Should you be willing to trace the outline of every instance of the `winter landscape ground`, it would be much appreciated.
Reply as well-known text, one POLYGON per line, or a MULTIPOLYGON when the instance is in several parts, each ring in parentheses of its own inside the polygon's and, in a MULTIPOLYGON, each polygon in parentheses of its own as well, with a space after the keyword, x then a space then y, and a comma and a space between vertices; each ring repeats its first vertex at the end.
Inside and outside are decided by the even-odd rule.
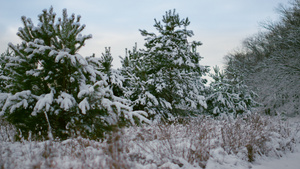
POLYGON ((0 142, 0 164, 1 168, 102 168, 142 168, 146 169, 159 168, 163 169, 172 168, 180 169, 185 168, 228 169, 234 168, 241 169, 246 169, 250 168, 257 169, 278 169, 276 168, 294 169, 299 168, 300 142, 300 118, 283 119, 280 117, 269 117, 258 115, 252 115, 246 119, 235 119, 227 118, 213 119, 202 116, 189 121, 188 123, 158 124, 152 126, 134 127, 125 128, 117 131, 103 139, 98 141, 86 139, 80 137, 72 138, 62 141, 57 140, 49 141, 36 141, 30 138, 22 138, 22 141, 14 141, 13 136, 17 131, 9 124, 1 125, 0 142))

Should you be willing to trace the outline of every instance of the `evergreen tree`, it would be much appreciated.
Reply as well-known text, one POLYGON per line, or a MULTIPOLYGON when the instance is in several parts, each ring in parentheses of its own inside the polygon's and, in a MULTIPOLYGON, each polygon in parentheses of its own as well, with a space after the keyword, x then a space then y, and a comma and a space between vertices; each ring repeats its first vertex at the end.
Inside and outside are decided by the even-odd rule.
POLYGON ((102 55, 100 61, 101 64, 100 69, 101 67, 100 71, 104 72, 108 77, 108 79, 107 80, 109 85, 111 86, 114 93, 114 95, 119 96, 119 97, 124 95, 123 91, 124 89, 123 85, 124 81, 125 80, 120 71, 112 68, 112 64, 113 58, 110 51, 110 48, 105 48, 105 53, 102 53, 102 55))
POLYGON ((138 51, 135 48, 123 61, 123 69, 130 69, 127 77, 135 79, 131 85, 133 89, 131 92, 133 101, 140 107, 144 107, 149 113, 158 114, 165 118, 176 116, 183 116, 188 115, 193 112, 194 113, 200 112, 203 107, 206 107, 205 99, 203 95, 205 81, 200 77, 208 71, 207 67, 198 65, 201 58, 196 48, 202 43, 194 41, 189 43, 187 38, 193 36, 193 32, 186 29, 190 22, 188 18, 180 19, 179 15, 174 11, 169 10, 163 17, 162 22, 155 19, 155 23, 154 26, 158 32, 158 34, 150 33, 145 30, 140 30, 142 35, 145 36, 145 49, 138 51))
POLYGON ((208 107, 206 111, 210 114, 217 116, 226 114, 233 115, 235 118, 239 114, 251 113, 254 107, 258 106, 258 103, 253 100, 257 95, 252 91, 241 81, 236 77, 231 78, 233 79, 227 79, 227 74, 220 72, 219 66, 218 68, 217 66, 213 68, 214 72, 209 75, 213 78, 213 81, 210 85, 210 89, 208 95, 206 99, 208 107))
POLYGON ((144 68, 144 63, 140 53, 137 48, 137 44, 135 44, 132 51, 127 51, 126 49, 126 54, 125 58, 121 58, 122 60, 122 67, 121 71, 125 78, 124 85, 124 96, 132 101, 133 106, 134 110, 144 110, 150 114, 152 114, 152 118, 156 113, 155 109, 158 105, 158 102, 156 98, 150 93, 149 92, 147 86, 146 71, 144 68))
POLYGON ((6 85, 6 81, 8 80, 6 75, 9 73, 6 71, 5 72, 5 68, 8 58, 7 60, 6 56, 11 55, 12 55, 12 51, 11 53, 9 50, 8 48, 6 52, 1 54, 0 59, 0 93, 5 91, 6 85))
POLYGON ((132 121, 132 116, 134 115, 144 119, 143 112, 133 112, 128 100, 115 96, 112 87, 110 86, 108 73, 109 69, 104 63, 105 62, 92 56, 85 58, 81 56, 78 52, 88 39, 92 37, 91 35, 82 35, 85 25, 80 24, 80 17, 73 14, 69 17, 65 8, 62 17, 57 19, 52 7, 47 12, 46 8, 39 16, 39 22, 36 27, 30 18, 22 17, 24 27, 20 28, 17 34, 23 41, 18 45, 8 44, 13 51, 13 55, 6 56, 7 60, 3 67, 5 71, 10 73, 5 74, 5 92, 0 93, 0 115, 4 115, 8 121, 12 123, 26 135, 31 130, 34 135, 49 136, 50 138, 54 135, 64 139, 74 134, 95 138, 99 136, 111 126, 117 124, 120 117, 121 116, 132 121))

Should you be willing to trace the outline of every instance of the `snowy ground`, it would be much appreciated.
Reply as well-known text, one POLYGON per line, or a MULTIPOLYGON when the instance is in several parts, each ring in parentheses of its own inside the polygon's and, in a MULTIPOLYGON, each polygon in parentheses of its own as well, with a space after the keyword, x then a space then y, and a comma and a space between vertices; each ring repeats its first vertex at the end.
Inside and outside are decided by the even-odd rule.
POLYGON ((230 159, 225 160, 228 162, 223 164, 217 163, 211 163, 209 162, 206 168, 207 169, 300 169, 300 145, 298 145, 294 152, 290 152, 285 154, 281 157, 265 157, 261 159, 257 159, 255 162, 251 163, 247 163, 240 160, 235 157, 231 157, 230 159))
POLYGON ((298 117, 294 117, 288 120, 295 132, 297 140, 298 143, 295 146, 295 147, 292 152, 285 152, 287 153, 280 155, 283 157, 270 157, 261 159, 257 159, 257 161, 252 165, 252 169, 300 169, 300 144, 299 140, 300 134, 299 128, 300 122, 300 118, 298 117))
POLYGON ((113 134, 103 141, 97 141, 81 138, 75 138, 62 141, 41 141, 25 140, 21 142, 12 141, 11 133, 12 129, 0 125, 0 168, 57 168, 61 169, 78 168, 112 168, 165 169, 169 168, 174 169, 202 169, 200 168, 212 169, 300 169, 300 163, 300 123, 300 119, 295 119, 284 121, 274 118, 254 116, 246 120, 238 119, 232 119, 216 120, 209 118, 201 118, 185 124, 159 125, 128 128, 113 134), (250 153, 249 144, 254 152, 250 153), (254 162, 248 162, 252 158, 254 162))
POLYGON ((261 160, 257 160, 259 161, 253 164, 252 169, 300 169, 300 146, 298 145, 296 150, 292 153, 288 153, 286 154, 282 157, 278 159, 278 158, 268 158, 261 160))

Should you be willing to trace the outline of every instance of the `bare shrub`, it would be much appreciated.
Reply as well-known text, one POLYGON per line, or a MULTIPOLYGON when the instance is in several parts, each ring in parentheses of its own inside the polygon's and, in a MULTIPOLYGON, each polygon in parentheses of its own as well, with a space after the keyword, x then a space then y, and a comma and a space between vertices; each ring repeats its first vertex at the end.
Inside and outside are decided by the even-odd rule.
POLYGON ((126 134, 132 134, 131 139, 132 144, 136 144, 135 149, 138 147, 138 151, 130 152, 131 160, 142 165, 153 164, 159 167, 169 162, 181 166, 186 162, 194 166, 205 168, 208 160, 214 156, 210 151, 221 148, 224 154, 233 155, 245 161, 253 162, 260 156, 270 156, 274 155, 278 156, 288 150, 292 150, 296 144, 295 140, 296 136, 292 135, 293 131, 291 131, 288 123, 274 117, 263 116, 256 114, 236 118, 226 117, 220 119, 213 119, 209 117, 201 116, 189 119, 187 123, 159 124, 151 126, 131 128, 126 134))
POLYGON ((139 148, 139 156, 135 153, 131 154, 136 162, 140 162, 144 165, 152 163, 159 167, 168 162, 178 165, 180 167, 182 167, 184 163, 188 163, 194 166, 199 166, 202 168, 204 168, 208 159, 210 158, 210 150, 217 147, 219 143, 217 132, 218 127, 217 122, 211 119, 202 116, 195 119, 189 119, 187 123, 160 124, 149 127, 140 128, 136 129, 137 136, 134 138, 135 142, 139 148))
POLYGON ((15 139, 16 130, 14 126, 10 124, 6 121, 0 117, 0 141, 7 142, 13 142, 15 139))
POLYGON ((287 150, 292 150, 295 143, 295 136, 291 136, 291 130, 287 123, 273 117, 271 120, 269 116, 265 116, 254 114, 249 116, 241 118, 235 119, 230 119, 224 120, 221 128, 222 140, 222 148, 229 154, 247 153, 243 155, 247 156, 249 162, 255 161, 255 155, 263 155, 267 156, 273 154, 280 157, 280 151, 283 152, 287 150), (276 148, 273 147, 275 143, 276 148), (242 151, 243 149, 248 151, 242 151))
POLYGON ((115 131, 110 135, 109 135, 106 141, 105 147, 103 147, 104 152, 107 157, 106 160, 106 165, 102 167, 105 167, 103 168, 118 169, 128 169, 132 168, 126 157, 125 151, 126 145, 125 147, 126 144, 122 138, 125 135, 120 131, 115 131))
POLYGON ((247 154, 243 154, 248 157, 248 161, 254 161, 254 154, 263 154, 267 151, 265 144, 270 137, 270 133, 267 127, 269 122, 265 119, 264 119, 259 116, 254 115, 248 117, 244 119, 240 118, 236 119, 228 119, 224 121, 221 130, 222 138, 222 142, 221 147, 229 154, 237 154, 243 150, 247 150, 247 152, 241 152, 247 154))
POLYGON ((184 122, 168 124, 160 124, 140 126, 134 126, 117 130, 108 134, 103 140, 92 140, 80 137, 73 138, 62 141, 58 140, 44 141, 34 141, 29 138, 23 139, 20 141, 0 141, 0 168, 59 168, 63 169, 76 168, 115 168, 113 169, 123 168, 204 168, 213 163, 224 164, 232 163, 232 158, 237 159, 241 162, 245 163, 252 162, 262 156, 275 156, 280 157, 286 152, 293 151, 300 138, 297 132, 300 128, 300 124, 283 121, 278 118, 258 115, 255 114, 247 117, 214 119, 210 117, 200 116, 196 118, 188 119, 184 122))
POLYGON ((203 168, 205 168, 206 164, 206 163, 210 157, 210 151, 218 146, 219 142, 218 135, 217 136, 218 130, 218 125, 215 120, 214 122, 212 119, 206 118, 198 118, 190 121, 192 122, 187 126, 186 127, 188 128, 188 132, 187 132, 190 136, 190 146, 188 150, 187 156, 185 157, 189 163, 196 163, 203 168))

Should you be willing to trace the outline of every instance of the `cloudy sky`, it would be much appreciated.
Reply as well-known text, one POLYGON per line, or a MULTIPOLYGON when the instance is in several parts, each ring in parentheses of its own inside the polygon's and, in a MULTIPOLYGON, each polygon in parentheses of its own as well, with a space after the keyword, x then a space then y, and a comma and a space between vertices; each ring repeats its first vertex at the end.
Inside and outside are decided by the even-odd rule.
POLYGON ((201 41, 204 44, 197 49, 204 58, 201 62, 202 65, 210 65, 208 66, 221 65, 224 63, 223 57, 228 53, 239 47, 243 39, 263 29, 260 27, 261 23, 271 20, 276 21, 279 17, 278 13, 276 9, 280 3, 286 6, 290 0, 51 0, 46 1, 42 0, 1 0, 0 11, 0 53, 3 53, 7 48, 7 44, 10 42, 17 44, 21 42, 16 35, 18 28, 22 26, 21 20, 21 16, 31 17, 36 26, 37 23, 37 16, 44 9, 48 9, 52 5, 57 15, 61 16, 63 8, 67 8, 69 14, 74 13, 82 16, 81 23, 86 24, 86 28, 82 34, 93 34, 93 39, 86 41, 86 46, 79 51, 82 56, 87 56, 95 53, 99 57, 104 52, 104 48, 110 46, 114 60, 113 65, 118 68, 120 64, 119 56, 125 56, 125 48, 131 49, 134 45, 136 41, 139 48, 143 48, 144 40, 140 34, 139 29, 145 29, 151 32, 155 32, 153 26, 154 22, 154 18, 160 20, 167 10, 174 9, 178 12, 181 18, 188 17, 191 22, 189 29, 194 31, 195 36, 191 40, 201 41))

